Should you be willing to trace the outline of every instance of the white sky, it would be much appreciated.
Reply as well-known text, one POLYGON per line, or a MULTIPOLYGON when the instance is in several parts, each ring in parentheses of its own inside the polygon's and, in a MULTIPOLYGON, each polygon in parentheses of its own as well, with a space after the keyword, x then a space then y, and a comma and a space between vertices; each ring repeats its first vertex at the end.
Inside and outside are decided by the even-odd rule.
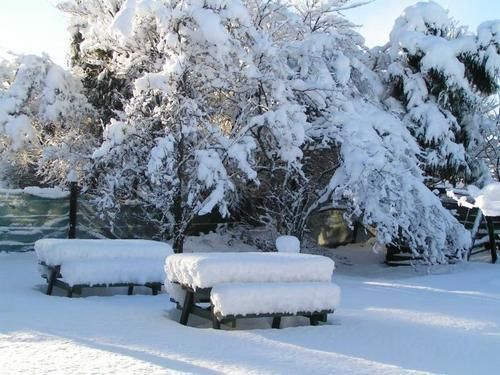
MULTIPOLYGON (((20 53, 48 53, 57 64, 65 65, 65 56, 69 42, 69 36, 66 30, 67 22, 64 15, 57 10, 54 5, 58 0, 0 0, 0 50, 10 50, 20 53)), ((374 2, 359 8, 345 12, 349 19, 359 25, 363 25, 360 29, 366 40, 368 46, 380 45, 386 42, 394 21, 406 6, 414 4, 416 0, 375 0, 374 2)), ((462 24, 469 25, 472 30, 476 29, 477 25, 483 21, 493 19, 500 19, 500 0, 438 0, 440 4, 450 10, 450 15, 456 19, 462 24)))

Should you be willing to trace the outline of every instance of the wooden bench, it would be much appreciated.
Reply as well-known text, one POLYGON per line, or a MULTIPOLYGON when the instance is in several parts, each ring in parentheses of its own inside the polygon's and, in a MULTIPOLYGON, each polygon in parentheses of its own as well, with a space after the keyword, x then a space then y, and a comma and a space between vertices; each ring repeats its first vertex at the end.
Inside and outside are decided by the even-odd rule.
POLYGON ((281 317, 298 315, 308 317, 313 325, 326 320, 328 313, 333 313, 339 301, 340 289, 330 281, 335 264, 331 259, 317 255, 270 253, 208 253, 206 254, 175 254, 168 257, 165 268, 168 278, 165 282, 165 287, 171 298, 181 310, 180 323, 186 325, 191 314, 211 320, 214 328, 219 329, 221 324, 228 323, 235 325, 237 319, 255 317, 273 317, 273 328, 279 328, 281 317), (289 303, 293 298, 294 304, 289 303))
POLYGON ((328 313, 333 313, 339 304, 340 298, 340 287, 330 282, 305 282, 295 283, 239 283, 218 285, 212 288, 210 296, 212 314, 213 328, 219 329, 221 323, 231 322, 235 325, 236 319, 246 318, 273 317, 272 328, 279 328, 282 316, 303 316, 309 318, 311 325, 317 325, 319 321, 326 322, 328 313))
POLYGON ((55 286, 65 290, 68 297, 72 297, 74 293, 81 293, 83 288, 98 287, 127 287, 129 296, 133 293, 134 286, 143 286, 151 288, 153 296, 157 294, 161 289, 165 275, 163 268, 164 260, 172 251, 169 245, 158 241, 136 240, 87 240, 65 239, 44 239, 36 242, 35 247, 39 263, 39 271, 48 284, 46 294, 51 295, 55 286))

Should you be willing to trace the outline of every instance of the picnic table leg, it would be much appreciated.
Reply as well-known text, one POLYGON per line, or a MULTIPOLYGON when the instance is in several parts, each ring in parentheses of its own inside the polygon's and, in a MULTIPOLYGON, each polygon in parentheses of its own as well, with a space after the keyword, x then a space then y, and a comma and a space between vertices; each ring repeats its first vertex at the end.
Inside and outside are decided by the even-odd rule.
POLYGON ((321 320, 321 316, 319 316, 316 314, 312 314, 309 319, 310 319, 310 325, 312 326, 316 326, 318 325, 320 320, 321 320))
POLYGON ((52 269, 48 280, 48 284, 46 293, 47 295, 51 295, 52 293, 54 284, 57 277, 58 271, 54 269, 52 269))
POLYGON ((192 305, 194 301, 194 292, 190 290, 186 290, 186 293, 182 311, 180 319, 180 324, 185 325, 187 325, 188 320, 190 312, 191 312, 192 305))
POLYGON ((319 315, 319 321, 326 323, 327 321, 328 315, 327 313, 323 313, 319 315))
POLYGON ((277 316, 275 317, 273 317, 272 324, 272 328, 275 329, 279 329, 280 327, 281 321, 281 317, 277 316))
POLYGON ((133 293, 134 285, 130 284, 128 287, 128 291, 127 293, 128 295, 132 295, 133 293))
POLYGON ((72 298, 73 294, 73 287, 69 287, 67 291, 67 297, 72 298))
POLYGON ((221 325, 220 321, 216 318, 215 314, 212 314, 212 319, 213 329, 220 329, 221 325))
POLYGON ((152 295, 156 296, 158 293, 159 289, 157 285, 155 284, 153 284, 152 287, 152 295))

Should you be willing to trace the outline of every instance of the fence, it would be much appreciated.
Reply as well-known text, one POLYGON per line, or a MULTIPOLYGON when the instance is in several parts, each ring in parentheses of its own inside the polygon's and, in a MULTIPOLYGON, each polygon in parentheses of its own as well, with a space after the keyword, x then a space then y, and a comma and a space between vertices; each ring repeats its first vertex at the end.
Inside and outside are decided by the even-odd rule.
POLYGON ((21 191, 5 191, 0 193, 0 251, 23 251, 32 250, 33 244, 37 239, 46 237, 61 238, 66 237, 68 222, 68 215, 69 203, 68 199, 52 199, 42 198, 24 193, 21 191))

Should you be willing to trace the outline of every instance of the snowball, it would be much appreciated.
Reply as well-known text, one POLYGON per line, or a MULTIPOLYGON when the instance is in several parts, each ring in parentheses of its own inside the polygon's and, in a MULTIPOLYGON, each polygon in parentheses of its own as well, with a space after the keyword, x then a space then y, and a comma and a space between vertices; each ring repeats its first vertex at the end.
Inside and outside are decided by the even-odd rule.
POLYGON ((285 235, 283 236, 279 236, 276 240, 275 244, 278 251, 278 252, 289 253, 300 253, 300 242, 297 237, 293 236, 285 235))

